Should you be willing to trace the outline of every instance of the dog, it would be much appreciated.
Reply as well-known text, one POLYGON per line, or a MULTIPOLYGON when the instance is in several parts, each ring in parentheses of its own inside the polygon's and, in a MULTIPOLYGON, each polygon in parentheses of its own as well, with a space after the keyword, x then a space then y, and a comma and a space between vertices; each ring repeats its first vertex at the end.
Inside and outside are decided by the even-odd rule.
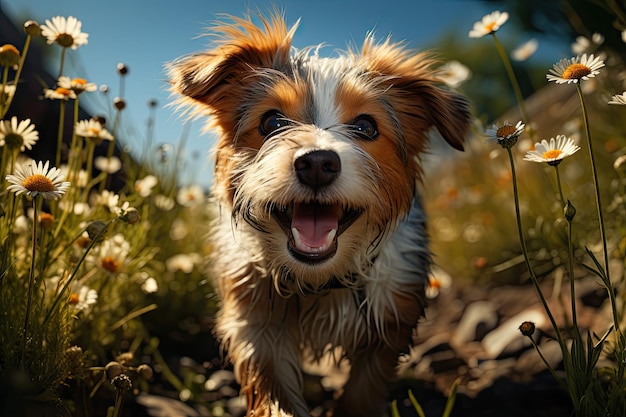
POLYGON ((437 76, 437 64, 431 54, 413 52, 388 38, 378 44, 370 33, 359 50, 348 49, 331 58, 319 56, 320 47, 294 49, 292 41, 298 22, 289 29, 281 12, 229 18, 215 24, 216 45, 210 50, 184 56, 167 65, 171 89, 189 116, 209 116, 208 128, 217 131, 213 195, 218 207, 210 239, 212 247, 211 272, 221 306, 214 327, 247 400, 247 416, 310 416, 303 394, 302 359, 310 351, 316 360, 341 347, 341 358, 350 361, 350 374, 333 414, 342 417, 383 415, 389 383, 394 380, 398 356, 411 347, 412 334, 425 308, 424 292, 431 263, 425 217, 417 190, 423 174, 419 157, 427 148, 430 129, 436 129, 451 146, 461 151, 471 118, 467 99, 445 87, 437 76))

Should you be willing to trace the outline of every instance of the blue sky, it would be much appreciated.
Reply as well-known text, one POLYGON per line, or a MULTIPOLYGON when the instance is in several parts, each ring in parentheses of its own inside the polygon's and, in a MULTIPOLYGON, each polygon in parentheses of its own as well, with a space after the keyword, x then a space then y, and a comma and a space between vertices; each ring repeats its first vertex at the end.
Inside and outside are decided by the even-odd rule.
MULTIPOLYGON (((0 0, 3 10, 21 22, 29 18, 41 23, 54 16, 74 16, 82 22, 82 31, 89 34, 89 42, 69 55, 65 75, 84 78, 99 85, 105 84, 110 87, 109 101, 119 93, 119 80, 116 73, 116 65, 121 62, 127 64, 130 70, 125 82, 125 96, 128 106, 124 113, 125 123, 131 127, 130 136, 126 143, 137 153, 145 146, 146 127, 149 116, 148 100, 157 99, 154 143, 177 144, 183 132, 182 120, 168 104, 171 100, 168 93, 163 67, 165 63, 185 54, 204 49, 208 46, 208 38, 200 36, 220 14, 226 13, 240 16, 250 9, 268 10, 274 5, 284 10, 289 25, 302 18, 294 40, 296 48, 324 43, 328 46, 323 50, 330 54, 335 49, 344 49, 348 43, 360 45, 366 33, 373 30, 379 39, 391 34, 393 39, 406 41, 410 47, 418 49, 432 46, 435 40, 444 33, 457 32, 460 39, 465 39, 474 22, 493 10, 491 6, 474 0, 349 0, 345 1, 333 0, 275 0, 271 1, 213 0, 0 0)), ((211 136, 200 132, 201 121, 191 123, 187 145, 188 154, 200 154, 199 162, 191 164, 183 178, 184 182, 197 181, 206 184, 210 181, 210 165, 204 161, 211 144, 211 136)), ((103 112, 106 101, 101 94, 98 99, 93 99, 89 110, 96 114, 103 112)), ((60 49, 55 44, 51 48, 60 49)))

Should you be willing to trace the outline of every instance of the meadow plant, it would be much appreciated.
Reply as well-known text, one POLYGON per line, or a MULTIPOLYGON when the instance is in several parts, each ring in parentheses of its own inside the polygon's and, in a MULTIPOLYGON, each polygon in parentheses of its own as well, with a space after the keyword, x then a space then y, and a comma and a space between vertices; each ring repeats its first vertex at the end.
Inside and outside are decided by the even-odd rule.
MULTIPOLYGON (((567 227, 568 259, 567 268, 570 285, 570 309, 571 323, 566 327, 557 322, 544 294, 527 246, 526 230, 522 221, 520 195, 513 148, 524 131, 523 120, 512 126, 507 122, 496 124, 486 132, 487 140, 501 146, 506 151, 509 160, 518 234, 524 260, 534 286, 551 324, 554 335, 560 346, 563 356, 564 377, 551 367, 533 338, 535 329, 533 323, 525 322, 520 325, 521 334, 530 340, 548 369, 570 396, 575 414, 579 416, 613 416, 626 414, 626 382, 623 377, 626 357, 622 317, 616 297, 616 284, 610 277, 610 253, 604 218, 601 188, 598 174, 597 163, 582 83, 598 75, 605 66, 605 61, 598 56, 584 54, 562 59, 547 73, 547 80, 566 86, 574 83, 580 100, 581 117, 588 150, 597 211, 597 218, 603 262, 599 261, 594 250, 584 247, 591 265, 575 257, 573 231, 576 210, 574 204, 563 195, 559 166, 565 159, 572 157, 580 148, 572 139, 562 135, 535 143, 534 147, 526 153, 524 160, 548 165, 554 168, 559 202, 567 227), (610 304, 612 324, 601 337, 587 331, 585 335, 577 322, 575 283, 575 266, 597 277, 607 293, 610 304), (600 362, 602 356, 609 361, 600 362)), ((503 14, 499 12, 495 12, 476 24, 485 28, 482 33, 493 33, 504 22, 493 18, 503 14)), ((622 104, 621 96, 615 95, 610 103, 622 104)), ((517 95, 519 87, 515 85, 515 77, 510 77, 517 95)))
MULTIPOLYGON (((202 258, 203 253, 198 225, 207 223, 199 204, 207 197, 201 187, 188 185, 183 197, 179 197, 177 167, 166 167, 167 176, 161 174, 146 148, 143 162, 119 149, 120 115, 124 108, 122 99, 115 100, 112 106, 114 124, 110 127, 102 116, 78 121, 81 96, 96 93, 97 85, 83 78, 67 76, 66 54, 87 43, 88 37, 77 18, 56 16, 42 25, 30 20, 23 26, 27 37, 21 50, 15 45, 0 46, 2 78, 0 85, 0 180, 3 184, 0 196, 0 392, 0 414, 29 413, 31 404, 49 404, 55 411, 72 409, 77 416, 89 415, 90 403, 103 392, 110 398, 109 416, 120 416, 124 396, 146 389, 155 374, 153 365, 162 371, 157 374, 172 385, 184 387, 168 369, 158 349, 158 340, 151 332, 152 325, 143 317, 154 313, 165 304, 170 319, 176 319, 176 308, 189 313, 191 304, 205 309, 201 269, 197 261, 184 269, 168 270, 169 258, 194 255, 193 259, 202 258), (20 80, 30 43, 37 37, 44 37, 50 48, 61 47, 61 57, 56 85, 43 88, 42 96, 60 108, 55 160, 31 160, 24 152, 35 155, 41 139, 36 120, 10 116, 13 99, 23 85, 20 80), (182 295, 178 301, 171 301, 165 294, 186 294, 190 291, 196 294, 192 303, 182 295), (62 130, 68 115, 73 127, 71 134, 62 130), (113 190, 108 186, 115 175, 122 184, 113 190), (176 222, 179 230, 175 235, 170 228, 176 222), (66 116, 66 107, 73 111, 66 116)), ((122 79, 128 71, 117 68, 122 79)))

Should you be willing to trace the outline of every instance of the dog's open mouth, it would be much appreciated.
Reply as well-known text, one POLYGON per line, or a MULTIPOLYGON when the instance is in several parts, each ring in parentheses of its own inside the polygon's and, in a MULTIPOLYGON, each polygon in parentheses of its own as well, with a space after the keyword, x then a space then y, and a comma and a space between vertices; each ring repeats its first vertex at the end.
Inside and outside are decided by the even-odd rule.
POLYGON ((334 256, 337 250, 337 239, 362 213, 363 209, 347 209, 339 205, 324 204, 314 202, 310 203, 296 203, 284 209, 275 209, 272 214, 288 237, 288 248, 293 257, 303 262, 310 263, 322 262, 334 256))

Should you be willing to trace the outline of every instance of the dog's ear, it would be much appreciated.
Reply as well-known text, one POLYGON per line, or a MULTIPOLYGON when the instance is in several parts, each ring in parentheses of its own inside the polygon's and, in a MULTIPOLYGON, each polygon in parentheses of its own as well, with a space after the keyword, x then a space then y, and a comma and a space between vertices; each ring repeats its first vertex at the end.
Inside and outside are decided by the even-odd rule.
POLYGON ((427 102, 426 107, 429 119, 433 126, 437 128, 442 137, 454 148, 461 151, 464 150, 463 144, 469 129, 471 120, 471 114, 469 103, 465 97, 455 92, 443 88, 433 84, 429 86, 422 88, 421 94, 427 102))
MULTIPOLYGON (((436 72, 436 62, 429 53, 413 53, 400 43, 393 43, 388 39, 379 45, 375 43, 373 37, 369 36, 364 43, 361 54, 369 71, 387 78, 388 92, 400 117, 405 120, 405 133, 419 136, 431 127, 437 128, 442 137, 455 149, 463 150, 463 144, 471 122, 471 113, 469 103, 463 96, 445 87, 436 72)), ((424 143, 414 144, 418 153, 423 149, 424 143)))
POLYGON ((217 24, 210 33, 218 38, 214 49, 206 52, 188 55, 167 65, 168 73, 172 92, 183 97, 179 102, 190 105, 189 98, 194 102, 199 102, 212 108, 218 107, 221 100, 233 93, 232 88, 237 86, 245 79, 246 75, 259 68, 281 68, 289 62, 291 42, 297 23, 289 30, 286 26, 283 15, 277 12, 267 16, 257 16, 261 26, 256 26, 250 14, 244 18, 230 17, 228 22, 217 24))

